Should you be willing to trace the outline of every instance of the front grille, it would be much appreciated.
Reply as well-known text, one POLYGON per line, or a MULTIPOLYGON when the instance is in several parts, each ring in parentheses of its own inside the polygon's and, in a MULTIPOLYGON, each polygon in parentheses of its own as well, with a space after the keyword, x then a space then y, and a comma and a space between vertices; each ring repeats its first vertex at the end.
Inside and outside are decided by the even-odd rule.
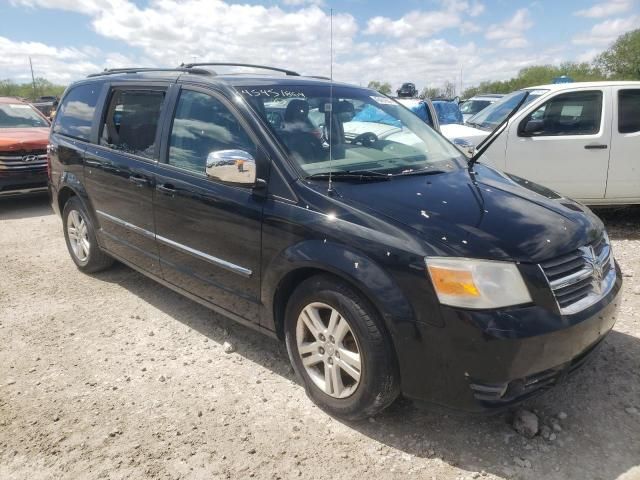
POLYGON ((47 163, 47 156, 45 148, 40 150, 24 151, 0 152, 0 171, 12 171, 39 170, 46 167, 47 163))
POLYGON ((605 234, 597 240, 568 254, 540 263, 542 269, 554 294, 561 312, 565 314, 576 313, 598 300, 611 282, 611 275, 614 271, 613 259, 608 238, 605 234))

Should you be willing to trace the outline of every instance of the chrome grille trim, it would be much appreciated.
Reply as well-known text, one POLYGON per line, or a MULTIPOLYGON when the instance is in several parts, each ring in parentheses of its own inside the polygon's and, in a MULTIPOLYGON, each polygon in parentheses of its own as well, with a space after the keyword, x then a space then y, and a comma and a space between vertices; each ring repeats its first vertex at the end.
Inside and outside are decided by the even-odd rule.
POLYGON ((47 153, 28 153, 28 152, 23 155, 0 155, 0 170, 9 170, 13 171, 22 170, 27 170, 39 168, 43 168, 47 166, 47 153), (25 157, 29 157, 29 161, 24 161, 25 157))
POLYGON ((605 233, 600 239, 565 255, 542 262, 538 265, 544 274, 555 297, 559 309, 562 314, 574 314, 594 304, 607 294, 615 282, 615 266, 609 240, 605 233))

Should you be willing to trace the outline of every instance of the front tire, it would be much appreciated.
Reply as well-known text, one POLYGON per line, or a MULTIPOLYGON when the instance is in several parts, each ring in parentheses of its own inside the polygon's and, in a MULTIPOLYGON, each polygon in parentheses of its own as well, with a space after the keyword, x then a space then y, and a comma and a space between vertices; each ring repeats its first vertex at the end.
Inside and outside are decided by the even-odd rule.
POLYGON ((108 268, 113 264, 114 260, 100 249, 97 240, 94 227, 84 205, 76 196, 69 198, 64 207, 62 217, 64 234, 66 243, 70 256, 78 268, 85 273, 94 273, 108 268))
POLYGON ((357 420, 375 415, 393 402, 399 394, 399 377, 392 345, 380 318, 373 306, 350 286, 338 278, 327 275, 318 275, 306 280, 295 290, 288 303, 285 315, 285 337, 288 353, 294 369, 303 382, 309 397, 319 406, 332 415, 350 420, 357 420))

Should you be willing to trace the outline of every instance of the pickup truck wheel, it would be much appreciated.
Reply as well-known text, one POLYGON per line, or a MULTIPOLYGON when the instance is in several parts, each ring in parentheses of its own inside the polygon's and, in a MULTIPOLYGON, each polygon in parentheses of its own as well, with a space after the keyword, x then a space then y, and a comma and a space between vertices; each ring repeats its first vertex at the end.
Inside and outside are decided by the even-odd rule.
POLYGON ((63 211, 63 224, 64 234, 68 250, 76 266, 82 271, 88 273, 98 272, 111 266, 114 260, 103 252, 98 245, 94 228, 83 204, 77 197, 71 197, 65 205, 63 211))
POLYGON ((372 416, 391 404, 399 394, 399 383, 395 358, 390 340, 375 309, 352 288, 341 280, 330 276, 320 275, 308 279, 296 289, 288 303, 285 316, 285 336, 288 353, 294 369, 303 382, 309 397, 322 408, 332 415, 350 420, 356 420, 372 416))

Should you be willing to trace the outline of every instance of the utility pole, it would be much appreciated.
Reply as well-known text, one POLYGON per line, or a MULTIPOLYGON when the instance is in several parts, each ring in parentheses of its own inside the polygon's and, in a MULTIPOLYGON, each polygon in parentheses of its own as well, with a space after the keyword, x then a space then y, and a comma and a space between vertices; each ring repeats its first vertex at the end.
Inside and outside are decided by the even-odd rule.
POLYGON ((34 75, 31 57, 29 55, 29 60, 31 72, 33 88, 33 100, 35 101, 37 97, 36 90, 35 76, 34 75))

